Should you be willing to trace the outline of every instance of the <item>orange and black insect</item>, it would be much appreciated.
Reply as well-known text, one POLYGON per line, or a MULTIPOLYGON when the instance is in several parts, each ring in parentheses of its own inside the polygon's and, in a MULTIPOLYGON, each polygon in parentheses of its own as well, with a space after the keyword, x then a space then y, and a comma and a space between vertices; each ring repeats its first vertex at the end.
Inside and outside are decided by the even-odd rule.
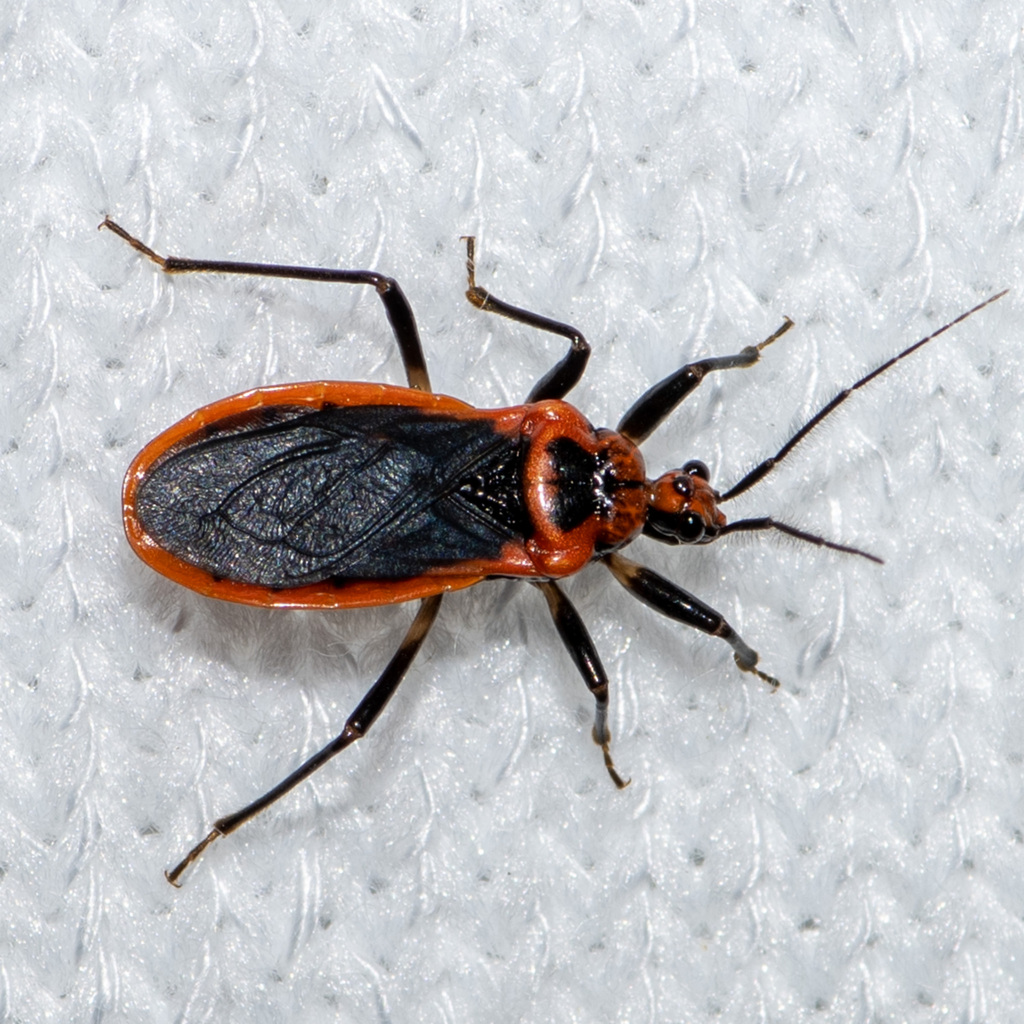
POLYGON ((149 443, 130 465, 123 487, 124 524, 130 544, 158 572, 204 596, 264 607, 337 609, 420 600, 420 609, 398 650, 335 739, 255 802, 221 819, 167 876, 172 885, 214 840, 235 830, 304 780, 340 751, 366 734, 398 687, 436 618, 444 593, 495 578, 521 578, 541 589, 562 641, 596 702, 594 737, 616 786, 627 785, 613 766, 607 720, 608 678, 587 629, 556 581, 600 560, 629 592, 662 614, 728 642, 738 666, 776 688, 779 682, 757 668, 759 658, 720 613, 655 572, 624 557, 620 549, 641 535, 672 545, 707 543, 728 533, 774 530, 826 548, 880 559, 767 517, 727 522, 718 506, 754 486, 852 393, 919 348, 1005 293, 996 294, 884 363, 841 392, 767 459, 722 494, 712 488, 706 464, 693 460, 650 481, 638 447, 709 372, 755 365, 762 351, 792 326, 790 319, 761 344, 685 365, 642 394, 613 430, 595 428, 563 397, 581 380, 591 348, 578 329, 500 300, 475 283, 474 238, 467 240, 468 300, 477 308, 568 339, 569 351, 532 389, 524 405, 489 411, 432 392, 413 311, 396 281, 376 272, 161 257, 107 217, 105 226, 168 273, 213 272, 368 285, 380 296, 399 347, 409 386, 323 381, 261 387, 217 401, 191 414, 149 443))

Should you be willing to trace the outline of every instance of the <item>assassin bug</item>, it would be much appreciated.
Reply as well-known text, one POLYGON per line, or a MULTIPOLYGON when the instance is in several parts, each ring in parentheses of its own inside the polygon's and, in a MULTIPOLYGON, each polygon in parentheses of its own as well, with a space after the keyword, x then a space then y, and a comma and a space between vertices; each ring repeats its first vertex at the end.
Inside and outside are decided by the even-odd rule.
POLYGON ((436 618, 443 595, 490 578, 524 578, 541 590, 562 640, 596 702, 593 736, 615 785, 626 787, 610 756, 607 676, 585 625, 556 582, 598 559, 630 593, 662 614, 728 642, 738 667, 776 688, 778 681, 758 668, 759 656, 714 609, 653 571, 624 557, 619 550, 642 533, 666 544, 704 544, 729 533, 774 530, 825 548, 880 559, 767 517, 727 522, 718 506, 756 485, 810 432, 854 392, 924 345, 1006 293, 999 292, 885 362, 836 395, 780 448, 722 494, 712 488, 706 464, 694 459, 650 482, 638 447, 710 371, 753 366, 763 350, 793 326, 790 320, 757 346, 687 364, 645 392, 624 415, 615 431, 593 428, 580 412, 562 400, 584 373, 591 347, 576 328, 509 304, 475 284, 475 239, 467 237, 468 299, 475 307, 568 339, 569 351, 532 389, 524 405, 487 411, 432 392, 415 320, 398 282, 377 272, 162 257, 107 217, 102 224, 167 273, 231 273, 372 286, 381 299, 398 345, 409 386, 324 381, 259 387, 209 404, 163 432, 137 455, 126 474, 122 496, 125 532, 136 553, 155 570, 202 595, 263 607, 337 609, 420 600, 420 608, 398 650, 335 739, 262 797, 214 823, 210 831, 166 877, 173 884, 216 838, 232 833, 368 731, 395 692, 436 618))

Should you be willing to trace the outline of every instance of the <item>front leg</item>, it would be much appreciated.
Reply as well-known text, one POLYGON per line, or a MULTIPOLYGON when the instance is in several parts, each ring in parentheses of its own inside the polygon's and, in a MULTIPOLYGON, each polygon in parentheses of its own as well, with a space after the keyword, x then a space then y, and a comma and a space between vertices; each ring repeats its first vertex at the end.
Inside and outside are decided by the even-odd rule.
POLYGON ((725 369, 750 367, 759 361, 761 351, 787 332, 794 325, 788 316, 778 330, 756 346, 748 346, 735 355, 712 357, 685 365, 644 393, 624 415, 616 430, 635 444, 640 445, 673 410, 686 397, 701 383, 707 373, 725 369))
POLYGON ((720 613, 652 570, 631 561, 616 553, 606 556, 603 560, 617 580, 635 597, 664 615, 726 641, 733 648, 736 664, 742 671, 753 673, 776 690, 780 685, 778 680, 758 669, 759 654, 747 645, 720 613))

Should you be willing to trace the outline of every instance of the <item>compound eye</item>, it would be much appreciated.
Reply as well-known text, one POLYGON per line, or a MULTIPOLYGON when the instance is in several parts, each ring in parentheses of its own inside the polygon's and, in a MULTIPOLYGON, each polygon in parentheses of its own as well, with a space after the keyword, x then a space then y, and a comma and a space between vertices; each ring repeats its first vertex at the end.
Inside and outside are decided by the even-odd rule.
POLYGON ((689 460, 682 468, 682 473, 698 477, 708 482, 710 478, 709 470, 705 463, 699 460, 689 460))
POLYGON ((697 512, 687 512, 680 519, 677 534, 681 541, 688 543, 697 543, 703 538, 705 531, 704 519, 697 512))

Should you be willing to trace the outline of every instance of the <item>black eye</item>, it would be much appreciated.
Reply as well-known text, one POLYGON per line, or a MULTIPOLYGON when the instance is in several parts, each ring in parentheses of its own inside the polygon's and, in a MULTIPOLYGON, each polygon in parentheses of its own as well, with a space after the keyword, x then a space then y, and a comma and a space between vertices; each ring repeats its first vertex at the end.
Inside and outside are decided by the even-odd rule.
POLYGON ((676 532, 681 541, 688 543, 697 543, 704 537, 705 527, 702 517, 697 512, 688 512, 681 517, 676 532))
POLYGON ((682 468, 682 472, 685 474, 696 476, 706 481, 710 478, 709 470, 705 463, 699 460, 689 460, 682 468))

